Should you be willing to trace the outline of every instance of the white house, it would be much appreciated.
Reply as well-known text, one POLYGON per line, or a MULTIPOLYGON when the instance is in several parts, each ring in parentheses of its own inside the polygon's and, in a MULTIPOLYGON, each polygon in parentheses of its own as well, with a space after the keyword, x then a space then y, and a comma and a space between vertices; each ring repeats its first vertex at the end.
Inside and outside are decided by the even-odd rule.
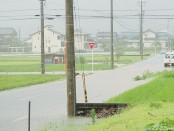
POLYGON ((144 47, 151 47, 152 46, 155 41, 156 43, 157 36, 158 35, 154 32, 150 30, 148 30, 144 32, 143 35, 143 39, 144 47))
POLYGON ((84 50, 89 49, 89 44, 88 46, 89 38, 89 34, 87 33, 85 33, 80 30, 76 30, 74 33, 74 39, 75 51, 84 50))
MULTIPOLYGON (((63 51, 64 47, 65 36, 60 33, 57 32, 52 29, 51 26, 46 26, 44 29, 44 43, 45 53, 61 53, 63 51)), ((32 35, 32 53, 40 53, 41 51, 41 32, 39 31, 33 34, 32 35)))

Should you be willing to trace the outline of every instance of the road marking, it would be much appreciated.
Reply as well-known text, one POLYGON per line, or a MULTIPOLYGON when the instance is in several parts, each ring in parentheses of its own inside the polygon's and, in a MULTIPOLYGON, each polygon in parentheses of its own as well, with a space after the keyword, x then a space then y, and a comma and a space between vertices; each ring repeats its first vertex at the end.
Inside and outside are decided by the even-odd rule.
POLYGON ((27 119, 27 116, 22 116, 24 117, 19 117, 19 118, 14 120, 14 122, 17 122, 22 120, 27 119))

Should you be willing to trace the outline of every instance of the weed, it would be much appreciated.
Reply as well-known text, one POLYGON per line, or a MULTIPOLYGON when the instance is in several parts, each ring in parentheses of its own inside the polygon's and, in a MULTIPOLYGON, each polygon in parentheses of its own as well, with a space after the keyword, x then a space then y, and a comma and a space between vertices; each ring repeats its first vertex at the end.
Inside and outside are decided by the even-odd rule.
POLYGON ((159 103, 150 103, 150 107, 152 108, 156 108, 157 109, 161 107, 161 104, 159 103))
POLYGON ((146 69, 143 74, 144 75, 140 76, 139 75, 134 78, 135 81, 142 80, 146 80, 144 79, 150 78, 154 76, 154 73, 151 72, 147 69, 146 69))
POLYGON ((91 120, 94 125, 96 121, 96 113, 95 109, 92 109, 90 112, 90 116, 92 120, 91 120))
POLYGON ((155 123, 151 123, 147 125, 146 125, 144 129, 146 130, 144 131, 170 131, 174 130, 174 120, 169 119, 167 118, 166 120, 162 120, 162 121, 156 124, 155 123))

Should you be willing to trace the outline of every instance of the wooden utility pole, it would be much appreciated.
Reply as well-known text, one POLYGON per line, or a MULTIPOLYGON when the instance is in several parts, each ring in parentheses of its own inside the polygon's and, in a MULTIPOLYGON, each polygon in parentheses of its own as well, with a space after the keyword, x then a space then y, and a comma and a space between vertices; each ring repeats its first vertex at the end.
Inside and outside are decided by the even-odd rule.
POLYGON ((44 42, 44 12, 43 5, 43 1, 46 1, 44 0, 40 0, 40 14, 41 18, 40 16, 41 26, 41 74, 45 74, 45 57, 44 42))
POLYGON ((110 42, 111 46, 111 69, 114 69, 114 62, 113 49, 113 0, 111 0, 111 35, 110 40, 111 44, 110 42))
POLYGON ((142 60, 143 58, 143 45, 144 47, 143 42, 143 13, 142 6, 143 2, 141 1, 140 5, 141 3, 140 7, 141 6, 140 20, 140 54, 142 60))
POLYGON ((75 70, 75 60, 74 43, 74 30, 73 13, 73 0, 66 0, 65 6, 66 12, 66 52, 67 70, 67 106, 68 116, 75 116, 76 98, 76 87, 75 70))

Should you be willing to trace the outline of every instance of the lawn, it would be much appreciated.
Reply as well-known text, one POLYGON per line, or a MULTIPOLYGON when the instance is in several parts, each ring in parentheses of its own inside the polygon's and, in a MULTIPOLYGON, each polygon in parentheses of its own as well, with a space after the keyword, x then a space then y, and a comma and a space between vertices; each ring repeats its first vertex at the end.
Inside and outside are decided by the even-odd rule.
POLYGON ((21 75, 7 74, 1 74, 0 77, 0 91, 7 90, 15 88, 24 87, 32 85, 39 84, 51 81, 60 80, 65 79, 67 77, 64 75, 50 75, 44 74, 46 75, 36 74, 31 74, 23 75, 19 74, 21 75))

